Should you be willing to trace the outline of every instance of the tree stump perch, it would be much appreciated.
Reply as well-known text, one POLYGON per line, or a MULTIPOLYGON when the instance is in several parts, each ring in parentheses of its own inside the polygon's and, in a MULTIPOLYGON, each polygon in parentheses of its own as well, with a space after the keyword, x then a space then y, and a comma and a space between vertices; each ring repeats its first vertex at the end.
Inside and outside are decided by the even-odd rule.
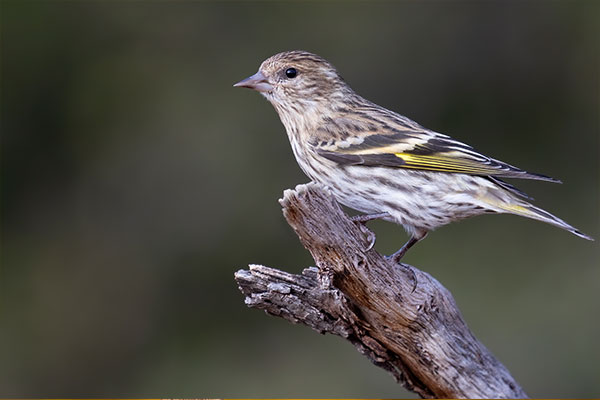
POLYGON ((314 258, 317 267, 306 268, 300 276, 259 265, 250 265, 249 270, 240 270, 234 274, 247 306, 260 309, 294 323, 302 323, 321 333, 331 333, 345 338, 376 365, 387 370, 406 388, 425 398, 527 398, 525 393, 503 365, 475 338, 464 321, 450 292, 430 275, 407 264, 395 264, 370 247, 375 235, 362 224, 351 220, 327 191, 317 184, 309 183, 284 192, 284 197, 280 200, 285 218, 314 258))

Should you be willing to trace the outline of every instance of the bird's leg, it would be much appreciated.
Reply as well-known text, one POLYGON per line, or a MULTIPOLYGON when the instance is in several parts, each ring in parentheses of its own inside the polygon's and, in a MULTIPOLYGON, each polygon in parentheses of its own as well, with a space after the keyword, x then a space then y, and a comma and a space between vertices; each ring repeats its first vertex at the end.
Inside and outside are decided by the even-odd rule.
POLYGON ((401 249, 400 249, 389 257, 388 259, 390 259, 395 263, 410 270, 413 278, 414 283, 412 290, 413 293, 417 286, 417 278, 415 273, 412 267, 403 265, 400 262, 401 259, 412 246, 427 236, 427 231, 423 232, 414 233, 409 240, 403 245, 401 249))
POLYGON ((396 263, 399 263, 408 250, 415 244, 426 237, 427 231, 423 233, 419 233, 413 234, 409 240, 396 252, 389 257, 396 263))
POLYGON ((379 213, 369 214, 357 215, 349 218, 354 222, 358 222, 363 224, 372 220, 384 218, 391 216, 386 212, 383 212, 379 213))

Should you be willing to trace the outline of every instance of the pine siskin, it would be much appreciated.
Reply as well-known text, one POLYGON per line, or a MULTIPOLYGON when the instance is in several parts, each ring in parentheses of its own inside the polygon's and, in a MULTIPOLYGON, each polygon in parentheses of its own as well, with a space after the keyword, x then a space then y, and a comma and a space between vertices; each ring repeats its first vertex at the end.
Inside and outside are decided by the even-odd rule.
POLYGON ((428 232, 440 226, 472 216, 488 213, 510 213, 542 221, 557 226, 585 239, 594 240, 562 220, 522 199, 528 196, 500 178, 518 178, 560 182, 547 176, 527 172, 479 153, 470 146, 445 135, 426 129, 408 118, 370 102, 357 94, 349 87, 330 63, 317 55, 302 51, 290 51, 277 54, 264 61, 256 74, 233 85, 253 89, 261 93, 275 108, 286 130, 297 162, 306 175, 329 188, 334 197, 344 205, 368 214, 362 217, 362 221, 379 218, 401 224, 411 236, 408 242, 392 256, 398 262, 410 247, 425 237, 428 232))

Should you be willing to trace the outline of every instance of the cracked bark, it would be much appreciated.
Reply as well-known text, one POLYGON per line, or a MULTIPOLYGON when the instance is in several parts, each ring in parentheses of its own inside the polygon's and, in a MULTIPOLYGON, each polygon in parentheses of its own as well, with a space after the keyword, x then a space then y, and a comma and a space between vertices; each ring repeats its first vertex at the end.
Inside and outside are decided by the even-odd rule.
POLYGON ((393 264, 369 246, 374 235, 362 224, 352 221, 326 191, 316 184, 298 185, 295 190, 286 190, 280 202, 286 219, 315 260, 317 267, 305 268, 300 276, 260 265, 250 265, 249 269, 236 272, 235 278, 248 306, 260 309, 294 323, 302 323, 321 333, 330 333, 345 338, 376 365, 388 371, 406 388, 425 398, 526 398, 525 393, 503 365, 476 339, 465 323, 450 292, 430 275, 407 264, 393 264))

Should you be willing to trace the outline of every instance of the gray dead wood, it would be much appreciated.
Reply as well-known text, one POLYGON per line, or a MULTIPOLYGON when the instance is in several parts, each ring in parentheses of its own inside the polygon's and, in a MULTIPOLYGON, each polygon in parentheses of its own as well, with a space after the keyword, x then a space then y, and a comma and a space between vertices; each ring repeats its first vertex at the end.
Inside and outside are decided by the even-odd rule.
POLYGON ((395 265, 369 246, 374 235, 362 224, 352 221, 329 194, 316 184, 307 184, 285 191, 281 203, 284 215, 314 259, 318 268, 306 268, 300 276, 259 265, 250 265, 249 270, 239 270, 234 276, 250 307, 257 308, 295 323, 302 323, 321 333, 335 334, 348 340, 376 365, 387 370, 408 389, 425 398, 527 398, 525 393, 503 365, 475 338, 464 321, 450 292, 428 274, 406 264, 395 265))

